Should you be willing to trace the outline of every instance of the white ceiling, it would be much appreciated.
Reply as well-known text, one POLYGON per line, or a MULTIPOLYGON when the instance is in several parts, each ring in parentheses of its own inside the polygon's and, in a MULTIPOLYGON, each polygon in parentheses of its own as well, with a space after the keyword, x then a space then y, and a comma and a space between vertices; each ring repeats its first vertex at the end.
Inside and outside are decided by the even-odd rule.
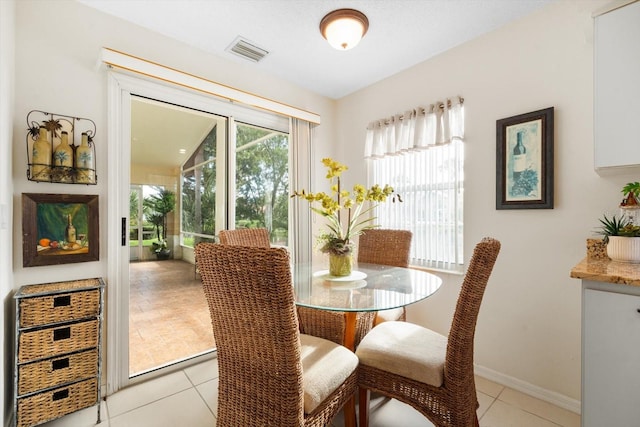
POLYGON ((176 167, 182 165, 191 155, 218 122, 218 118, 210 114, 147 99, 134 97, 131 103, 131 160, 134 165, 144 165, 158 167, 176 167))
POLYGON ((554 0, 246 0, 76 0, 85 4, 219 56, 251 66, 333 99, 337 99, 370 85, 532 12, 554 0), (328 12, 341 8, 354 8, 366 14, 370 23, 369 31, 359 45, 349 51, 338 51, 330 47, 319 31, 319 22, 328 12), (240 36, 270 53, 256 64, 224 50, 240 36))

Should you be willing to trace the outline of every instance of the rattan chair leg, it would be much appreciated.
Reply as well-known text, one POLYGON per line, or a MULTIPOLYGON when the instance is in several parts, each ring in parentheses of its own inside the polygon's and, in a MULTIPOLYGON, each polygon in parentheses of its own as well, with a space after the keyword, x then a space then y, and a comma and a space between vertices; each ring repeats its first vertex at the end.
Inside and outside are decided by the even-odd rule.
POLYGON ((368 427, 369 423, 369 418, 370 396, 370 390, 366 388, 360 387, 359 390, 359 427, 368 427))
POLYGON ((345 404, 343 408, 344 414, 345 423, 345 427, 350 426, 357 427, 356 406, 356 395, 354 394, 345 404))

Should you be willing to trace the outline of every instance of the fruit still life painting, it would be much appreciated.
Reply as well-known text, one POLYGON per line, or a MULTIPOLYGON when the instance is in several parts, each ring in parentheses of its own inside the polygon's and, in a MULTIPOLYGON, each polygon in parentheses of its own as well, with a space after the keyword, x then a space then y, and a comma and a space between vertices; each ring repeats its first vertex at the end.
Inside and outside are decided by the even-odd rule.
POLYGON ((50 203, 48 204, 38 204, 37 211, 37 249, 40 255, 51 256, 59 255, 88 253, 89 249, 89 243, 87 239, 88 223, 88 208, 86 204, 78 203, 50 203))
POLYGON ((23 266, 27 267, 93 261, 99 260, 99 238, 98 195, 45 194, 23 193, 23 266))

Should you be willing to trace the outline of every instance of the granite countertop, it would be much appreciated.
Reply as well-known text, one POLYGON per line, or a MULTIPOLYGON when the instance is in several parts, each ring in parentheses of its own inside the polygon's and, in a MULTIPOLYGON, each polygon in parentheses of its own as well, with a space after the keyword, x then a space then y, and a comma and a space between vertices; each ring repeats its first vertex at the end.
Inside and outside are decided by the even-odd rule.
POLYGON ((635 264, 612 261, 608 258, 600 258, 586 257, 571 270, 570 277, 574 278, 625 285, 636 286, 640 286, 640 264, 635 264))

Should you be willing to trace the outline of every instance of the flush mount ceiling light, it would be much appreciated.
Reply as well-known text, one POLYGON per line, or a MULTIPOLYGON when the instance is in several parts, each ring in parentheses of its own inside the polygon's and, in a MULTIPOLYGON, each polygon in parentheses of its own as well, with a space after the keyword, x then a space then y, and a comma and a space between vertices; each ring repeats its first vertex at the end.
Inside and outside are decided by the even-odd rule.
POLYGON ((331 46, 339 50, 349 50, 357 45, 367 32, 369 24, 367 17, 362 13, 353 9, 340 9, 331 12, 324 17, 320 23, 320 31, 325 39, 328 41, 331 46))

